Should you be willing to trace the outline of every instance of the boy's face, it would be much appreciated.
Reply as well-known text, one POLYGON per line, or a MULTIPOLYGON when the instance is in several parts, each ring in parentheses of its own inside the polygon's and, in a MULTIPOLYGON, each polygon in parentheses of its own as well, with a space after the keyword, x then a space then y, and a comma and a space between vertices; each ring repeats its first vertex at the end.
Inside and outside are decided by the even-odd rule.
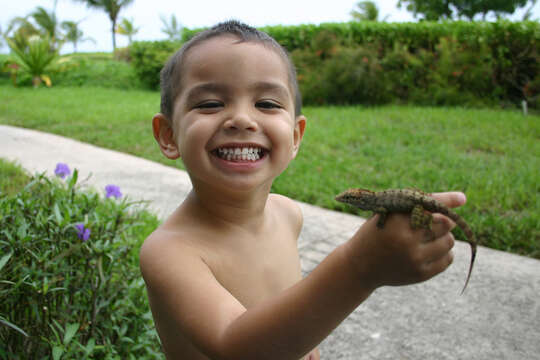
MULTIPOLYGON (((195 186, 209 186, 238 191, 249 191, 261 185, 269 189, 274 178, 282 172, 296 155, 304 132, 305 117, 294 118, 294 95, 289 83, 287 67, 283 59, 272 49, 255 42, 238 42, 237 38, 229 35, 212 38, 190 49, 183 64, 181 90, 174 104, 173 126, 174 148, 168 152, 161 150, 170 158, 181 156, 195 186)), ((154 118, 154 131, 156 134, 156 119, 159 115, 154 118)))

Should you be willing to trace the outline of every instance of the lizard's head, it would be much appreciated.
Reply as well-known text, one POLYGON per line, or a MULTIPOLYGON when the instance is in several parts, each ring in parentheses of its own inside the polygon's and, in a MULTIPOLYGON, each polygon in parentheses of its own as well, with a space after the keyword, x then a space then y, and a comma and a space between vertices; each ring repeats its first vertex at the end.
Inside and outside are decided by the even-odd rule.
POLYGON ((336 200, 340 202, 346 203, 352 205, 362 208, 364 205, 368 205, 372 203, 373 199, 375 193, 372 191, 364 189, 349 189, 336 196, 336 200))

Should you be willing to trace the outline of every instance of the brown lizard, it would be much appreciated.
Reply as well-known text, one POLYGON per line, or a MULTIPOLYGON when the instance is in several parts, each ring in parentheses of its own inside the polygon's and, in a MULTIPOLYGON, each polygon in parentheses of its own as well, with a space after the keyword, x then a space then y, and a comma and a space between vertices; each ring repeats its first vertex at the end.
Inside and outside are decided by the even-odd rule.
POLYGON ((363 210, 373 211, 374 214, 379 214, 377 225, 380 229, 384 226, 388 213, 407 213, 411 214, 411 226, 413 229, 422 228, 431 229, 432 217, 430 213, 440 213, 452 219, 464 232, 471 247, 471 260, 469 270, 464 287, 461 293, 465 291, 471 275, 476 255, 477 242, 473 232, 463 218, 443 204, 422 191, 410 189, 392 189, 378 192, 362 189, 350 189, 336 196, 337 201, 353 205, 363 210))

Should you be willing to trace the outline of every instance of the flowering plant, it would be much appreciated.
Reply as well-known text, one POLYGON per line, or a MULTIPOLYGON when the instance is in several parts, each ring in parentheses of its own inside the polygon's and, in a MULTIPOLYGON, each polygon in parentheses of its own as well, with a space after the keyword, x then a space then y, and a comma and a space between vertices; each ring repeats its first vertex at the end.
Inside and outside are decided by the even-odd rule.
MULTIPOLYGON (((124 198, 120 201, 114 201, 94 191, 80 191, 77 185, 78 170, 69 170, 69 165, 58 163, 54 174, 67 181, 58 181, 43 174, 32 177, 23 190, 13 195, 0 194, 0 286, 2 297, 0 304, 0 358, 19 359, 49 358, 53 359, 114 358, 154 359, 159 357, 159 343, 153 326, 142 279, 139 272, 137 253, 142 242, 157 225, 157 217, 124 198)), ((118 199, 121 193, 117 185, 109 188, 110 195, 118 199)))

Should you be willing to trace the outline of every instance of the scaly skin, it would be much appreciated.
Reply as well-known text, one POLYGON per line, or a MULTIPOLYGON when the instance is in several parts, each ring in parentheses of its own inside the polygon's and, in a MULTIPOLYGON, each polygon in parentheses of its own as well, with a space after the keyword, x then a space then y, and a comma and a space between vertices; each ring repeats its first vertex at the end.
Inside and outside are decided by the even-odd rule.
POLYGON ((477 242, 473 232, 463 218, 446 206, 422 191, 409 189, 392 189, 379 192, 375 192, 363 189, 350 189, 336 196, 336 200, 342 202, 355 206, 363 210, 372 211, 380 216, 377 225, 380 229, 384 226, 388 213, 402 213, 411 214, 411 225, 412 229, 421 228, 431 229, 432 217, 430 213, 440 213, 452 219, 464 232, 471 247, 471 260, 468 275, 462 293, 465 291, 471 275, 476 255, 477 242))

